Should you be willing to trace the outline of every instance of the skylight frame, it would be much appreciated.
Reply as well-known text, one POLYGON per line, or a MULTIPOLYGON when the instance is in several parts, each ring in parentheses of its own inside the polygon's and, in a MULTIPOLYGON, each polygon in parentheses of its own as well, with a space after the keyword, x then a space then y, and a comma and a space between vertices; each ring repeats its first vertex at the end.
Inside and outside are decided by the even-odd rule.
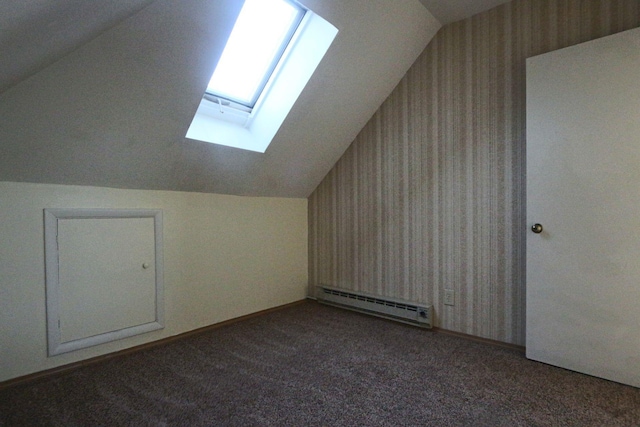
POLYGON ((249 112, 237 110, 237 104, 232 107, 222 104, 219 99, 203 96, 185 136, 189 139, 259 153, 265 152, 314 73, 338 34, 338 28, 308 8, 304 17, 254 108, 249 112))
MULTIPOLYGON (((287 50, 298 30, 308 10, 293 0, 279 0, 289 5, 295 9, 296 13, 287 31, 284 36, 280 45, 275 49, 274 54, 269 65, 265 70, 259 83, 249 102, 233 96, 228 93, 217 93, 208 87, 205 93, 205 98, 221 106, 225 105, 237 110, 250 113, 264 92, 278 67, 279 64, 285 59, 287 50)), ((231 40, 236 30, 238 21, 236 21, 229 40, 231 40)), ((221 61, 227 51, 228 43, 223 52, 221 61)), ((216 67, 210 81, 214 78, 216 71, 219 67, 216 67)), ((238 20, 243 15, 241 10, 238 20)), ((247 4, 246 2, 243 11, 247 4)))

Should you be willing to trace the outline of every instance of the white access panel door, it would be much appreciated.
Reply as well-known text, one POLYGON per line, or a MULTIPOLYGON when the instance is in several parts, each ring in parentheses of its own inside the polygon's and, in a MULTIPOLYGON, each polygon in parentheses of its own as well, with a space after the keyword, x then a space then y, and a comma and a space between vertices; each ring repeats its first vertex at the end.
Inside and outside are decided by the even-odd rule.
POLYGON ((527 293, 526 353, 528 358, 634 386, 640 387, 640 28, 527 59, 527 220, 529 228, 538 222, 544 229, 538 235, 529 229, 527 238, 527 293))
POLYGON ((59 264, 59 293, 61 338, 63 342, 84 338, 155 321, 154 226, 152 218, 111 218, 107 219, 63 219, 59 221, 58 230, 59 264))
POLYGON ((161 259, 158 255, 158 231, 159 212, 103 210, 45 210, 45 219, 50 224, 47 228, 47 308, 50 354, 57 354, 161 328, 162 322, 161 273, 161 259))

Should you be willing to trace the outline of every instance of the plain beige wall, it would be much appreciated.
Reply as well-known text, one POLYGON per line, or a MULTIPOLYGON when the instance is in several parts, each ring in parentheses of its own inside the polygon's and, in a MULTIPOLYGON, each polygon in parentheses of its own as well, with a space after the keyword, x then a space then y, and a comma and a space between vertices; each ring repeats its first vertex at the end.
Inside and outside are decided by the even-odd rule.
POLYGON ((92 187, 0 182, 0 326, 0 381, 134 346, 305 298, 308 280, 307 239, 307 199, 241 197, 212 194, 139 190, 126 190, 92 187), (53 357, 47 357, 46 329, 43 208, 151 208, 163 210, 164 251, 165 329, 53 357))

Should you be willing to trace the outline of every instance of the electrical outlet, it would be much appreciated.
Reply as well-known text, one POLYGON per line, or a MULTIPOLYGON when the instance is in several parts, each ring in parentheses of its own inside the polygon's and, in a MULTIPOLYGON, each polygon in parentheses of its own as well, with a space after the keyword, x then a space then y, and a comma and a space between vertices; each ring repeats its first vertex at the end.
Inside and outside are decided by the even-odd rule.
POLYGON ((445 289, 444 292, 444 304, 452 306, 455 305, 455 291, 452 289, 445 289))

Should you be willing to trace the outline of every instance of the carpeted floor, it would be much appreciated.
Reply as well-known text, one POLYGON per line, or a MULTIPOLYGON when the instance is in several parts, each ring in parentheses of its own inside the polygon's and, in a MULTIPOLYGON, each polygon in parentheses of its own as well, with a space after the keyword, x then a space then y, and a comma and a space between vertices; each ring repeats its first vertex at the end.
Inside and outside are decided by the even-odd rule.
POLYGON ((519 352, 440 333, 436 333, 315 303, 306 303, 227 326, 190 338, 27 384, 16 386, 0 391, 0 426, 11 426, 397 426, 640 426, 640 389, 626 386, 529 361, 519 352))

